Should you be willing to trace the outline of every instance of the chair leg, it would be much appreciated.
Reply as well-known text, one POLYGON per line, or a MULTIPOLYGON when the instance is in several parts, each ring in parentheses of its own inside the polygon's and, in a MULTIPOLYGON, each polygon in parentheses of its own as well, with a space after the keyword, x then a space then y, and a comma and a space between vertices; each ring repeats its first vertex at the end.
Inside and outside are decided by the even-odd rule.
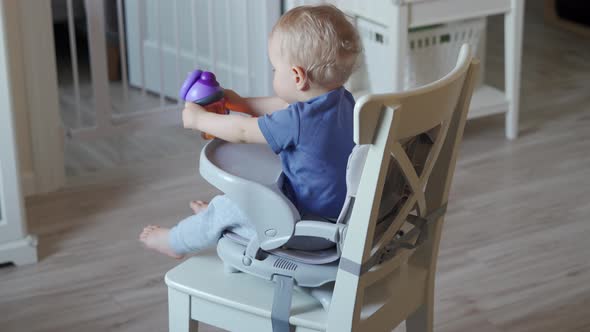
POLYGON ((190 306, 190 297, 189 295, 178 291, 172 288, 168 288, 169 323, 169 332, 198 332, 198 322, 191 319, 190 306))
POLYGON ((433 298, 430 298, 424 303, 413 313, 407 318, 406 323, 406 332, 433 332, 433 298))

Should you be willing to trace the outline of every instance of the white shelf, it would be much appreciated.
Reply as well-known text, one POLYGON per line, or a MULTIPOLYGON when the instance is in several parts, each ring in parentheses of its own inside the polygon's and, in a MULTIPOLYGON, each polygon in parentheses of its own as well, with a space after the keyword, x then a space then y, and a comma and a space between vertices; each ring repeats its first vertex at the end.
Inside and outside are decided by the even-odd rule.
POLYGON ((392 70, 382 71, 394 79, 392 84, 384 84, 378 81, 376 84, 389 90, 398 90, 405 85, 403 77, 406 67, 405 61, 408 47, 408 29, 412 27, 444 23, 452 21, 499 14, 504 15, 504 54, 505 92, 485 85, 476 90, 472 99, 471 109, 468 115, 469 119, 500 113, 506 113, 506 138, 515 139, 518 135, 518 121, 520 90, 520 80, 522 45, 522 31, 525 0, 382 0, 371 2, 360 0, 329 0, 345 10, 350 14, 380 27, 389 38, 388 42, 381 45, 387 49, 377 52, 388 66, 392 66, 392 70))
POLYGON ((479 86, 474 93, 471 101, 470 110, 468 114, 468 119, 476 118, 501 113, 505 113, 508 109, 509 104, 504 92, 488 85, 479 86))

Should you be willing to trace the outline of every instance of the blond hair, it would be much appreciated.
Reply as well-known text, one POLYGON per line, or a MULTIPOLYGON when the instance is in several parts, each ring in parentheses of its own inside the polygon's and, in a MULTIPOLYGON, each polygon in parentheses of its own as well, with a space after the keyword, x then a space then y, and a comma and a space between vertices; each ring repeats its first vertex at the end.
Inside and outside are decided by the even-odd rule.
POLYGON ((276 31, 280 33, 280 45, 282 54, 286 56, 292 65, 299 66, 305 69, 310 81, 323 87, 336 87, 345 83, 354 69, 357 58, 362 49, 358 32, 342 11, 331 5, 320 5, 318 6, 302 6, 291 9, 281 17, 273 28, 271 36, 275 36, 276 31))

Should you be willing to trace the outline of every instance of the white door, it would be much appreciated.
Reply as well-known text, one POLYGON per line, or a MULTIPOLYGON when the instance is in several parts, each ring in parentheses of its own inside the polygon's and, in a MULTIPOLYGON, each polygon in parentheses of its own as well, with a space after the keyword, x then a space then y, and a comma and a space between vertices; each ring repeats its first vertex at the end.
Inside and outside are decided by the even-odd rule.
POLYGON ((36 253, 36 242, 35 238, 26 234, 26 226, 24 214, 23 201, 15 146, 14 113, 14 104, 12 100, 10 75, 8 73, 6 38, 4 27, 4 7, 0 5, 0 263, 12 262, 18 265, 35 262, 37 258, 36 253))
POLYGON ((126 31, 129 71, 129 81, 132 86, 143 87, 150 91, 170 97, 176 98, 179 88, 189 71, 198 68, 213 71, 217 77, 222 86, 233 89, 244 96, 260 96, 272 94, 271 68, 267 55, 267 40, 269 32, 280 15, 281 1, 205 0, 175 0, 171 1, 147 0, 125 0, 126 31))

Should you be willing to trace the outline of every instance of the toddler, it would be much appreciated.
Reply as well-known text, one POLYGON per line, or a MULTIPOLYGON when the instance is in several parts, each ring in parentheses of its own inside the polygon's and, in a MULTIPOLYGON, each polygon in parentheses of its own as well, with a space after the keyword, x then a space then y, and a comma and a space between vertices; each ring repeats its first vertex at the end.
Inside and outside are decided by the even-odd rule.
MULTIPOLYGON (((332 5, 297 7, 284 14, 275 25, 269 37, 268 52, 274 74, 273 87, 277 97, 242 98, 231 90, 226 90, 226 96, 234 103, 241 103, 250 108, 256 117, 246 117, 234 115, 220 115, 207 112, 198 104, 186 103, 182 114, 184 127, 206 132, 230 142, 267 144, 280 156, 285 179, 282 191, 291 200, 302 216, 311 215, 328 219, 337 218, 345 200, 347 160, 353 148, 353 116, 354 98, 343 86, 351 74, 361 49, 358 33, 342 12, 332 5)), ((215 244, 225 231, 229 230, 245 238, 250 238, 256 234, 253 226, 235 204, 224 195, 215 197, 209 204, 201 201, 190 202, 194 214, 171 229, 155 226, 147 226, 140 235, 140 240, 148 247, 175 258, 181 258, 186 254, 215 244)))

